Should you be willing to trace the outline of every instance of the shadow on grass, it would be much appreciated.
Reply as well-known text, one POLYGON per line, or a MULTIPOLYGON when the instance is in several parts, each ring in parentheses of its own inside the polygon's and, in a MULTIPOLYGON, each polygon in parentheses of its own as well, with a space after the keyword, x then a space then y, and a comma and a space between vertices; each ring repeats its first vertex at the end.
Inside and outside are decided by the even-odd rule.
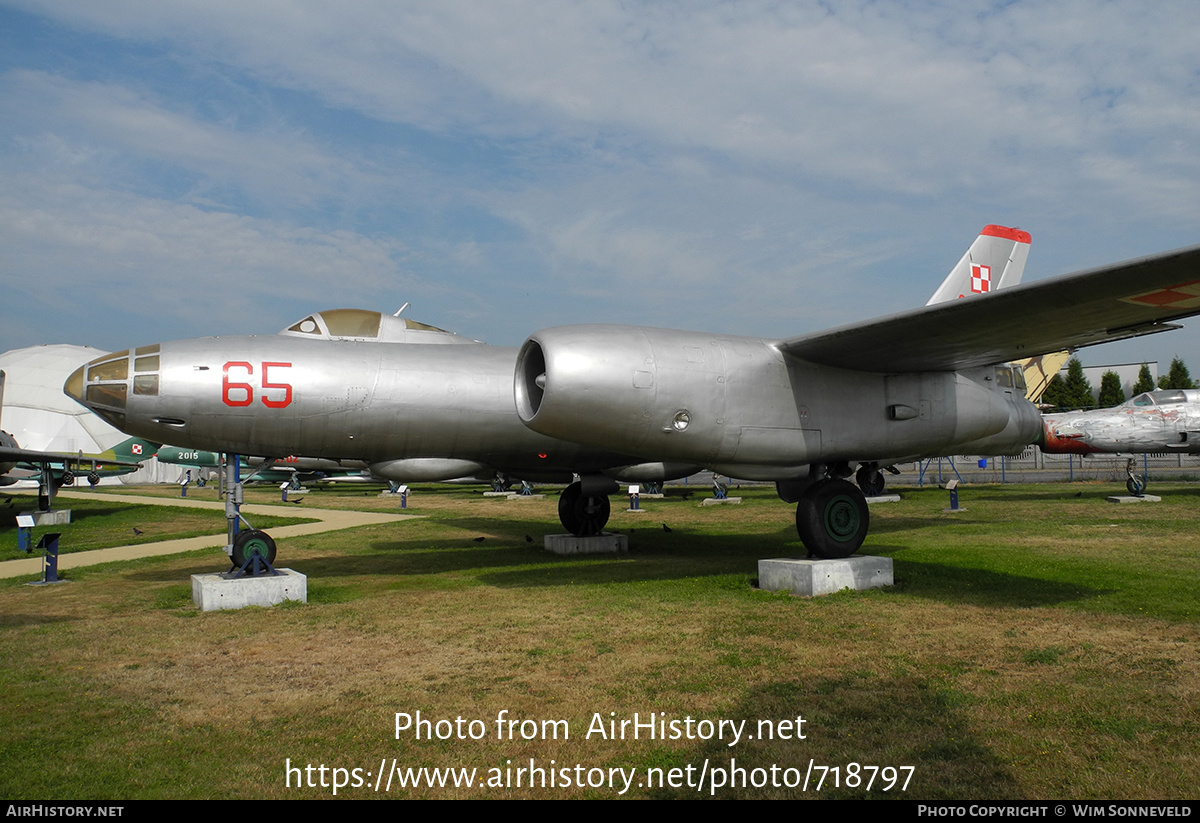
MULTIPOLYGON (((787 526, 774 533, 746 535, 696 534, 680 528, 670 533, 648 527, 630 535, 630 552, 621 554, 556 556, 542 550, 545 521, 530 520, 504 521, 464 519, 443 521, 443 525, 482 535, 482 541, 471 537, 407 540, 367 540, 361 547, 341 553, 305 551, 292 561, 281 548, 278 566, 296 566, 310 577, 330 580, 363 577, 406 577, 457 573, 464 585, 475 583, 503 588, 521 588, 632 583, 741 575, 749 592, 761 558, 804 556, 805 550, 787 526)), ((897 557, 895 593, 952 603, 1015 607, 1048 606, 1095 597, 1106 592, 1080 585, 1000 571, 903 559, 907 545, 876 544, 864 548, 866 553, 897 557)), ((917 527, 906 518, 886 522, 885 533, 917 527)))
POLYGON ((1099 589, 1078 584, 958 566, 905 560, 896 567, 896 591, 904 594, 933 599, 940 602, 992 607, 1032 607, 1051 606, 1074 601, 1093 599, 1104 594, 1112 594, 1112 589, 1099 589))
MULTIPOLYGON (((1024 791, 1012 772, 983 740, 971 731, 970 713, 965 699, 935 680, 909 675, 894 676, 858 671, 811 681, 779 680, 747 693, 739 705, 724 716, 735 721, 746 718, 745 732, 755 739, 743 739, 733 748, 716 738, 689 752, 660 752, 666 762, 639 763, 643 768, 693 768, 697 776, 706 760, 711 774, 728 782, 714 793, 717 798, 750 798, 835 799, 839 798, 946 799, 967 797, 985 799, 1020 797, 1024 791), (805 739, 769 739, 768 731, 781 721, 795 719, 803 716, 805 739), (883 767, 917 766, 909 778, 908 770, 883 771, 883 767), (759 720, 773 722, 759 733, 759 720), (810 780, 807 793, 802 790, 806 773, 810 780), (819 792, 814 788, 823 775, 825 780, 819 792), (771 767, 775 766, 776 785, 772 786, 771 767)), ((667 788, 652 789, 653 798, 679 799, 711 796, 708 786, 699 795, 694 788, 667 788)))

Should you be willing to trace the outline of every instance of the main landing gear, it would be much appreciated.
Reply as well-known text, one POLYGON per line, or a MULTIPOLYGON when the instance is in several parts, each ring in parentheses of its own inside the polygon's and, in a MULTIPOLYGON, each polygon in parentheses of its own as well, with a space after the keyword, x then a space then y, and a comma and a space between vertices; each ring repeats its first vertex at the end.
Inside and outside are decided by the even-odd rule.
POLYGON ((894 475, 899 475, 900 471, 893 465, 886 465, 881 468, 878 462, 862 463, 855 475, 855 481, 866 497, 878 497, 884 494, 886 487, 886 480, 883 474, 883 470, 894 475))
POLYGON ((863 492, 853 484, 839 477, 826 477, 807 486, 797 499, 796 524, 799 537, 811 554, 824 559, 848 558, 862 546, 869 528, 869 510, 863 492))
POLYGON ((886 481, 876 462, 861 465, 855 475, 856 483, 866 497, 876 497, 882 495, 886 487, 886 481))
POLYGON ((608 521, 611 509, 607 494, 596 493, 591 488, 585 493, 583 481, 574 481, 560 495, 558 506, 560 522, 571 534, 582 537, 599 535, 608 521))

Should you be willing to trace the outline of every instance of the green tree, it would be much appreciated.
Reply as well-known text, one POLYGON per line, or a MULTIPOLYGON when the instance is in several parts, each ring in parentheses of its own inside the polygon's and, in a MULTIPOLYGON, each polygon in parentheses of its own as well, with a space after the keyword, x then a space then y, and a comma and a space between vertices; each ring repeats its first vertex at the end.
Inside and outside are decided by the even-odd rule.
POLYGON ((1175 357, 1172 361, 1168 372, 1166 384, 1163 388, 1172 389, 1187 389, 1196 388, 1196 383, 1191 379, 1189 371, 1181 358, 1175 357))
POLYGON ((1095 404, 1091 386, 1084 374, 1082 365, 1078 358, 1071 358, 1067 363, 1068 371, 1067 377, 1064 382, 1065 396, 1068 401, 1065 406, 1072 409, 1086 409, 1093 408, 1095 404))
POLYGON ((1135 396, 1145 392, 1152 391, 1155 387, 1155 383, 1147 364, 1143 363, 1140 370, 1136 381, 1132 388, 1132 394, 1135 396))
POLYGON ((1045 405, 1056 408, 1066 408, 1069 404, 1069 398, 1066 391, 1065 384, 1060 374, 1057 373, 1052 376, 1043 392, 1040 402, 1045 405))
POLYGON ((1121 404, 1126 399, 1119 376, 1116 372, 1109 370, 1104 373, 1102 377, 1098 403, 1101 408, 1107 408, 1121 404))

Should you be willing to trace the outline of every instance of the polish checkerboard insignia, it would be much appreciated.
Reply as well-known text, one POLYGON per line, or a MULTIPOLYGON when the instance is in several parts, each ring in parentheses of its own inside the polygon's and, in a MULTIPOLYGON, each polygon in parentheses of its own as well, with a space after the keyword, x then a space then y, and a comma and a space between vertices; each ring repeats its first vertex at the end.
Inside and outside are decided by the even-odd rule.
POLYGON ((971 289, 972 293, 987 293, 990 291, 991 279, 991 267, 985 265, 971 264, 971 289))

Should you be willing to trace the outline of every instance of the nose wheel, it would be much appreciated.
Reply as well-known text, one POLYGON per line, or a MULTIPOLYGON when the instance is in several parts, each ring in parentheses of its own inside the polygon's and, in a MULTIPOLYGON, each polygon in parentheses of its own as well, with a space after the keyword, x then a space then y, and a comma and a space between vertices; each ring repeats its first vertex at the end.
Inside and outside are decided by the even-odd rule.
POLYGON ((233 564, 237 568, 241 568, 256 555, 269 564, 273 564, 276 556, 276 544, 269 534, 260 530, 250 529, 238 532, 233 544, 231 559, 233 564))

